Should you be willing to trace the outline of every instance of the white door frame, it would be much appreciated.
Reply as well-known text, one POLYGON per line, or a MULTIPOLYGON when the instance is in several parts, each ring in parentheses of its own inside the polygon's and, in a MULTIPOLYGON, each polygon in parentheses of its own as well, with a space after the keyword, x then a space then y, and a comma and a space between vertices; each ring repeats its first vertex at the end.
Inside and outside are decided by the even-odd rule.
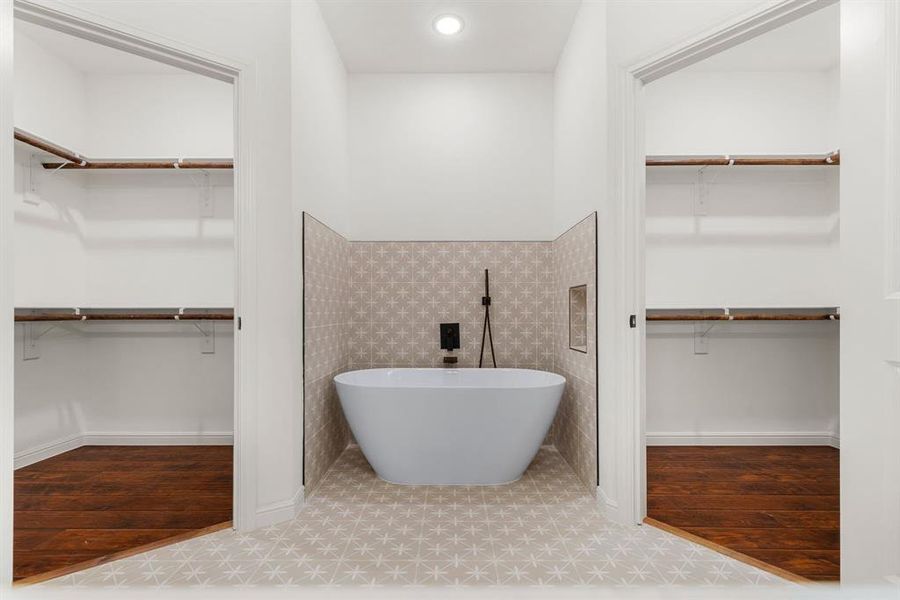
MULTIPOLYGON (((624 227, 622 254, 624 258, 622 276, 627 314, 637 315, 637 327, 625 339, 621 385, 623 409, 619 428, 625 441, 617 448, 623 458, 621 465, 631 485, 626 485, 626 493, 630 499, 631 522, 641 523, 646 515, 646 448, 645 429, 646 407, 645 383, 646 379, 645 352, 646 333, 645 320, 645 212, 644 85, 834 3, 839 0, 778 0, 769 2, 750 12, 728 21, 650 58, 626 68, 613 69, 610 85, 617 92, 611 95, 610 122, 620 124, 619 128, 611 128, 612 146, 620 160, 611 179, 624 227)), ((626 323, 627 315, 622 315, 622 324, 626 323)))
POLYGON ((13 247, 12 241, 14 216, 13 203, 14 190, 13 95, 12 83, 13 75, 13 37, 14 23, 12 2, 0 1, 0 596, 12 583, 13 516, 14 414, 13 394, 14 352, 14 298, 11 284, 14 278, 13 247))
POLYGON ((0 538, 3 542, 0 554, 0 587, 11 580, 12 497, 14 388, 13 330, 13 268, 11 235, 14 216, 12 167, 13 137, 13 22, 17 18, 94 42, 230 83, 234 86, 235 291, 234 414, 234 485, 233 520, 236 529, 249 530, 256 526, 256 426, 257 300, 256 293, 257 269, 255 201, 252 191, 253 164, 251 159, 252 129, 257 103, 255 66, 192 47, 153 33, 137 29, 67 5, 46 0, 16 0, 12 2, 0 2, 0 140, 0 240, 0 329, 0 508, 0 538))

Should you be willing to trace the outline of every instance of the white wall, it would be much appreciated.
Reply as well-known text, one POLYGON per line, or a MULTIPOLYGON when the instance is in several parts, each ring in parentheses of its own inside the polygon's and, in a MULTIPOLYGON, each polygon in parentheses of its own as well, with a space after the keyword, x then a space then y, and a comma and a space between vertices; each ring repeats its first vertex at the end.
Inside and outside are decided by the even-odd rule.
POLYGON ((841 584, 872 583, 890 577, 890 588, 893 593, 900 564, 900 473, 897 424, 900 419, 898 379, 897 361, 898 317, 897 300, 887 300, 886 294, 895 295, 897 266, 896 225, 886 219, 886 207, 896 214, 897 191, 884 186, 891 178, 896 186, 896 155, 888 162, 884 154, 890 134, 892 147, 897 147, 897 115, 894 107, 894 122, 889 124, 885 108, 896 105, 896 88, 888 96, 888 67, 896 71, 896 46, 890 51, 884 40, 889 29, 897 36, 896 8, 878 0, 841 2, 841 221, 842 265, 839 286, 842 308, 841 383, 841 584))
POLYGON ((67 307, 84 306, 87 294, 86 283, 87 259, 84 244, 87 194, 82 173, 47 173, 38 165, 32 168, 32 151, 17 143, 15 158, 13 207, 15 214, 15 273, 14 290, 16 307, 67 307))
MULTIPOLYGON (((43 458, 42 450, 49 447, 71 449, 64 443, 73 440, 82 434, 86 428, 84 411, 91 394, 89 387, 83 384, 88 368, 89 358, 85 352, 84 339, 71 327, 58 328, 41 336, 41 358, 33 360, 23 361, 23 354, 26 324, 18 323, 15 328, 15 428, 14 445, 18 468, 23 460, 43 458)), ((38 323, 31 326, 37 334, 48 330, 47 324, 38 323)))
POLYGON ((736 71, 721 72, 689 69, 669 75, 646 86, 646 152, 650 155, 707 154, 822 154, 837 149, 837 68, 826 71, 792 71, 770 72, 736 71))
MULTIPOLYGON (((211 216, 200 217, 200 201, 206 179, 200 171, 171 172, 98 171, 84 174, 88 193, 86 214, 87 286, 86 305, 128 307, 232 307, 234 303, 234 196, 232 172, 213 170, 208 174, 214 208, 211 216)), ((92 157, 163 157, 232 158, 233 154, 233 85, 194 74, 160 74, 144 73, 131 75, 88 75, 85 86, 88 103, 85 154, 92 157)))
POLYGON ((150 73, 110 75, 90 74, 85 78, 86 113, 84 146, 74 148, 88 157, 143 158, 151 157, 233 158, 233 86, 227 83, 186 72, 173 74, 156 74, 150 73))
MULTIPOLYGON (((344 235, 350 235, 352 218, 350 203, 348 85, 346 71, 316 2, 294 2, 291 11, 291 105, 292 201, 294 226, 303 240, 302 213, 307 211, 344 235)), ((291 448, 294 463, 300 466, 295 471, 295 489, 301 489, 304 479, 302 468, 304 457, 303 439, 305 398, 303 394, 302 375, 304 371, 302 348, 298 342, 296 354, 290 357, 295 387, 302 401, 292 403, 290 417, 296 435, 291 448)), ((291 334, 295 340, 303 340, 302 321, 299 317, 304 312, 302 282, 302 242, 292 247, 291 297, 296 300, 296 319, 291 334)))
MULTIPOLYGON (((0 312, 9 315, 14 309, 14 289, 7 283, 14 280, 14 230, 13 193, 8 184, 14 180, 14 92, 12 84, 14 77, 14 24, 13 7, 11 3, 0 4, 0 179, 6 183, 0 188, 0 281, 5 282, 0 288, 0 312)), ((8 318, 0 322, 0 386, 0 472, 4 473, 0 481, 0 538, 3 542, 0 546, 0 587, 11 588, 13 572, 13 519, 14 479, 10 476, 13 466, 14 440, 14 377, 11 377, 15 360, 13 347, 14 339, 14 325, 8 318)))
POLYGON ((206 331, 214 330, 215 353, 201 353, 202 335, 192 323, 127 323, 94 323, 74 326, 82 335, 84 355, 88 364, 81 376, 68 383, 74 388, 88 389, 88 397, 83 408, 85 434, 104 437, 143 435, 158 436, 163 442, 179 435, 184 444, 209 442, 228 443, 233 430, 233 329, 230 323, 203 323, 199 325, 206 331))
POLYGON ((166 157, 229 158, 233 155, 233 88, 231 84, 185 72, 120 74, 85 72, 17 27, 15 41, 15 117, 16 126, 92 158, 143 158, 166 157))
MULTIPOLYGON (((17 259, 16 302, 20 307, 208 307, 234 306, 233 199, 232 173, 227 171, 210 172, 215 216, 200 218, 200 200, 204 177, 199 171, 172 172, 108 171, 77 173, 30 169, 32 149, 19 143, 17 150, 17 259)), ((229 157, 233 155, 233 85, 193 74, 163 74, 105 75, 80 73, 40 44, 25 36, 17 37, 16 120, 25 128, 91 157, 229 157), (47 106, 48 98, 73 98, 71 105, 47 106)))
POLYGON ((619 495, 622 477, 616 431, 622 408, 619 399, 616 359, 622 346, 617 324, 622 312, 616 280, 621 253, 619 246, 620 232, 614 204, 607 190, 607 160, 609 125, 606 118, 608 93, 607 46, 608 6, 602 2, 583 2, 555 73, 554 124, 554 170, 553 223, 557 234, 593 210, 598 211, 598 248, 597 281, 599 293, 597 307, 598 357, 598 388, 599 494, 603 509, 611 516, 623 520, 619 514, 628 510, 619 495))
POLYGON ((31 324, 39 337, 37 344, 39 358, 23 360, 23 348, 26 323, 16 325, 15 402, 15 450, 17 468, 84 444, 167 444, 230 443, 233 429, 233 336, 230 324, 201 324, 205 330, 215 329, 215 354, 201 354, 201 333, 189 322, 175 324, 153 323, 92 323, 31 324))
POLYGON ((642 0, 638 2, 631 0, 583 0, 587 3, 606 3, 608 7, 608 23, 607 34, 609 54, 612 66, 627 67, 661 52, 719 24, 762 6, 772 5, 765 0, 730 0, 726 2, 719 0, 642 0))
MULTIPOLYGON (((838 307, 840 298, 835 284, 840 266, 839 228, 838 169, 833 167, 784 168, 780 167, 713 167, 703 170, 704 214, 695 214, 698 189, 698 168, 655 167, 647 170, 646 217, 646 300, 648 308, 757 307, 838 307)), ((687 140, 694 139, 688 121, 681 135, 687 140)))
MULTIPOLYGON (((36 150, 16 142, 13 205, 15 213, 15 300, 17 306, 50 307, 83 305, 86 294, 85 281, 86 259, 83 243, 85 225, 86 193, 84 181, 77 173, 46 173, 32 158, 36 150)), ((15 76, 13 116, 17 127, 77 150, 86 141, 86 92, 84 75, 17 29, 15 37, 15 76)))
POLYGON ((553 150, 553 79, 551 74, 352 74, 350 80, 351 209, 354 216, 350 239, 361 240, 546 240, 555 238, 551 210, 553 150))
POLYGON ((648 323, 647 346, 647 412, 646 429, 649 444, 831 444, 838 434, 839 324, 830 322, 794 323, 705 323, 697 324, 705 330, 712 326, 708 336, 708 354, 694 354, 694 324, 648 323))
POLYGON ((605 171, 600 166, 605 160, 607 139, 606 112, 607 79, 606 74, 607 48, 606 37, 599 32, 605 32, 606 22, 605 6, 586 1, 580 9, 569 38, 554 75, 554 122, 553 223, 556 236, 589 213, 595 211, 601 203, 606 187, 605 171))
POLYGON ((199 218, 199 173, 174 173, 106 172, 95 174, 68 172, 51 173, 39 168, 30 170, 31 153, 20 147, 17 151, 15 187, 16 239, 16 306, 23 307, 228 307, 234 306, 233 189, 230 173, 211 173, 214 216, 199 218), (36 177, 36 191, 31 191, 29 176, 36 177))
POLYGON ((87 131, 86 117, 88 108, 84 74, 54 54, 48 51, 22 32, 20 28, 15 29, 15 59, 14 114, 15 126, 29 132, 79 152, 86 153, 80 148, 86 143, 87 131))
POLYGON ((85 306, 112 307, 234 307, 234 193, 231 173, 211 171, 209 178, 214 206, 213 216, 200 217, 202 174, 194 171, 174 172, 106 171, 79 175, 88 177, 84 245, 87 263, 85 306))
POLYGON ((348 80, 346 71, 316 2, 294 3, 291 18, 292 31, 291 64, 292 103, 291 126, 294 206, 298 213, 304 210, 324 221, 344 235, 349 235, 352 221, 357 219, 350 214, 348 80))

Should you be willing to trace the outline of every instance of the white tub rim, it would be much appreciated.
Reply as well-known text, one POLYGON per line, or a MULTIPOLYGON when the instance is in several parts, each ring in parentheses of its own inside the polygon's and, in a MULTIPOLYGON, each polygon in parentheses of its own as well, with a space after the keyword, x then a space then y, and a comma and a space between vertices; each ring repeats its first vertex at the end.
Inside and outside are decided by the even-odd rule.
POLYGON ((390 367, 381 368, 357 369, 343 372, 333 377, 333 381, 337 384, 350 387, 380 389, 429 390, 470 390, 489 389, 504 390, 550 388, 568 383, 566 378, 558 373, 535 369, 514 368, 430 367, 390 367), (449 373, 476 372, 493 372, 538 374, 542 376, 548 376, 549 381, 526 385, 509 385, 509 383, 489 385, 480 384, 466 385, 417 385, 393 383, 353 382, 347 380, 349 376, 364 373, 389 373, 395 371, 419 371, 449 373))

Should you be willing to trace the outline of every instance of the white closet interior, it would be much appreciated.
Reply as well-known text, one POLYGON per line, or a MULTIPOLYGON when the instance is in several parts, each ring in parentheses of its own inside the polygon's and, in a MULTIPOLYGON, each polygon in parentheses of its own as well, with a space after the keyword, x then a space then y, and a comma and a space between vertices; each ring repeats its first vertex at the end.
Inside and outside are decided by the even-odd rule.
MULTIPOLYGON (((234 257, 233 189, 231 168, 99 169, 57 168, 43 164, 68 162, 17 140, 15 180, 15 299, 16 303, 15 444, 17 468, 84 444, 160 444, 231 443, 233 424, 233 351, 234 257), (177 320, 172 316, 182 310, 189 314, 216 313, 220 320, 177 320), (63 317, 33 322, 22 320, 48 314, 63 317), (134 316, 153 312, 153 320, 134 316), (86 315, 86 320, 71 320, 75 314, 86 315)), ((23 22, 15 23, 15 121, 17 130, 99 161, 206 159, 229 162, 233 154, 233 86, 23 22)))
POLYGON ((646 431, 648 445, 797 444, 838 445, 838 411, 839 321, 838 275, 839 269, 838 127, 839 49, 827 36, 811 36, 812 43, 803 52, 784 53, 799 29, 829 31, 839 9, 836 5, 651 84, 646 89, 646 143, 649 165, 660 159, 702 163, 697 157, 716 157, 712 165, 647 167, 646 224, 646 291, 647 319, 646 431), (803 162, 747 167, 734 157, 750 157, 776 163, 803 162), (691 315, 716 315, 720 320, 692 320, 691 315))

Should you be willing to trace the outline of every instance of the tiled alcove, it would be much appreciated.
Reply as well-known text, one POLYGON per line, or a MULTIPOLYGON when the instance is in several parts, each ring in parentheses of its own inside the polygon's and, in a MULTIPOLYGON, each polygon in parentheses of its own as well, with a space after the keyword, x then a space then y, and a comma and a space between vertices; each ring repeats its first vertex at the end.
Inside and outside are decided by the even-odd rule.
MULTIPOLYGON (((304 315, 305 487, 309 494, 351 439, 331 379, 343 370, 385 367, 438 367, 443 363, 438 334, 440 322, 460 322, 462 343, 458 366, 477 368, 481 343, 485 268, 490 270, 492 304, 491 319, 497 363, 500 367, 529 368, 560 372, 569 382, 546 443, 555 444, 586 486, 595 488, 597 475, 596 444, 596 215, 590 215, 552 242, 350 242, 307 214, 304 219, 304 315), (568 288, 576 284, 588 287, 587 354, 568 348, 568 288)), ((484 365, 491 364, 490 345, 485 346, 484 365)))

